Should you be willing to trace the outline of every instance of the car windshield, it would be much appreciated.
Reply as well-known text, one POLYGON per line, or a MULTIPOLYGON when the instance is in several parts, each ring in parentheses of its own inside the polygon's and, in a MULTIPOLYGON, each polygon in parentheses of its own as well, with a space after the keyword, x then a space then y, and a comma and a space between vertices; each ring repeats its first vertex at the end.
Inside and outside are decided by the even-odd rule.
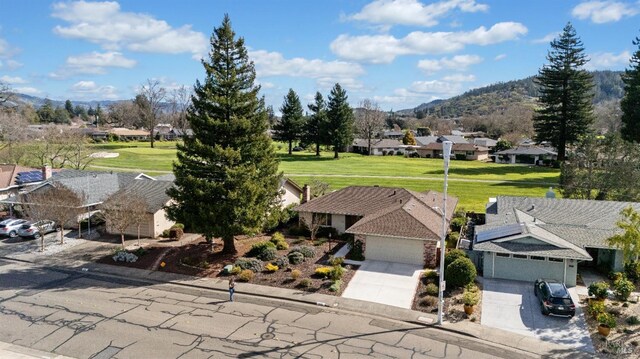
POLYGON ((21 229, 27 229, 31 226, 28 224, 23 224, 21 227, 21 229))
POLYGON ((0 228, 6 228, 6 224, 0 224, 0 228))
POLYGON ((568 297, 569 295, 565 287, 561 283, 557 283, 551 282, 552 283, 548 283, 551 293, 552 297, 568 297))

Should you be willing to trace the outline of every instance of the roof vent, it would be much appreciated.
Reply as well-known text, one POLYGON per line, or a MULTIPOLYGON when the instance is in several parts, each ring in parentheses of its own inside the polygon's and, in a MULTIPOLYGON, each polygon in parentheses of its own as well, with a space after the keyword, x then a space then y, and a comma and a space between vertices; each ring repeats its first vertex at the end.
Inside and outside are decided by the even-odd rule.
POLYGON ((396 195, 396 190, 393 190, 393 194, 391 195, 396 195))
POLYGON ((535 210, 535 204, 532 204, 530 209, 528 210, 530 211, 535 210))

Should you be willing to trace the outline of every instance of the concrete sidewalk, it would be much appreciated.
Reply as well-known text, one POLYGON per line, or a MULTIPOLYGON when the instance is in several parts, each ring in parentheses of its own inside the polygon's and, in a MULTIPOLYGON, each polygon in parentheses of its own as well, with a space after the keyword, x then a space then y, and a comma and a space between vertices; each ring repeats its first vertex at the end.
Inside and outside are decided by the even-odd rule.
POLYGON ((7 359, 74 359, 70 357, 47 352, 37 350, 9 343, 0 342, 0 358, 7 359))
MULTIPOLYGON (((441 326, 433 325, 437 318, 432 314, 360 300, 295 290, 244 283, 236 283, 236 297, 241 300, 243 296, 248 296, 301 303, 302 304, 327 307, 333 310, 354 312, 374 317, 382 317, 414 324, 431 326, 435 328, 471 337, 501 346, 514 348, 531 355, 542 356, 581 358, 592 358, 590 354, 578 352, 573 348, 567 346, 545 342, 538 339, 484 326, 467 321, 462 321, 455 323, 445 323, 441 326)), ((57 256, 37 257, 32 263, 42 267, 76 271, 101 276, 124 278, 150 284, 168 284, 206 290, 228 292, 228 281, 224 278, 203 278, 159 271, 151 271, 92 262, 86 259, 99 257, 112 250, 112 246, 94 244, 93 251, 89 253, 90 248, 84 244, 73 251, 81 253, 67 253, 57 256)))

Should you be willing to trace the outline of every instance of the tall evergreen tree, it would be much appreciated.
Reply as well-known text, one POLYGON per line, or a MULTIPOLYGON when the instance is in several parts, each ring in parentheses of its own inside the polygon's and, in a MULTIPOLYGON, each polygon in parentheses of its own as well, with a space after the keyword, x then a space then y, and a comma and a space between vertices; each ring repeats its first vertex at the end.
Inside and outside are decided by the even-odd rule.
POLYGON ((327 125, 326 103, 321 93, 317 92, 315 96, 315 102, 307 105, 312 114, 307 117, 304 127, 303 134, 303 142, 315 144, 315 148, 316 156, 320 156, 320 146, 326 142, 326 137, 325 133, 327 125))
POLYGON ((341 151, 353 141, 354 125, 354 117, 353 112, 347 101, 348 98, 345 90, 337 82, 328 96, 327 123, 327 137, 328 143, 332 145, 334 150, 334 158, 339 158, 338 152, 341 151))
POLYGON ((640 38, 636 37, 632 44, 638 46, 638 48, 630 60, 630 67, 626 70, 622 77, 624 84, 624 96, 620 104, 622 112, 621 118, 623 125, 621 133, 623 138, 628 141, 640 142, 640 38))
POLYGON ((65 109, 68 113, 68 114, 71 118, 75 117, 75 113, 74 108, 72 103, 68 98, 65 102, 65 109))
POLYGON ((559 37, 551 42, 551 49, 546 57, 549 63, 540 70, 536 82, 540 88, 540 100, 541 108, 537 110, 533 120, 537 141, 548 141, 558 150, 558 160, 564 161, 566 156, 566 145, 575 143, 582 136, 590 132, 590 126, 593 121, 592 91, 593 85, 591 75, 583 67, 588 60, 584 52, 583 44, 572 25, 568 23, 559 37))
POLYGON ((288 152, 290 156, 292 153, 292 142, 300 139, 302 134, 302 128, 304 123, 303 110, 298 96, 294 90, 290 89, 287 95, 285 96, 283 104, 280 110, 282 114, 280 121, 276 122, 273 128, 275 139, 288 142, 288 152))
POLYGON ((262 99, 258 98, 259 87, 254 84, 256 75, 253 62, 249 60, 243 37, 236 39, 229 18, 226 14, 220 27, 214 29, 210 42, 212 47, 208 59, 202 61, 206 75, 204 82, 196 81, 191 106, 186 115, 194 135, 184 139, 184 144, 177 144, 177 160, 174 164, 175 184, 167 193, 175 202, 167 207, 169 217, 201 232, 210 243, 214 237, 221 237, 224 245, 223 252, 236 253, 234 236, 239 234, 254 233, 261 227, 271 207, 276 204, 281 176, 278 172, 278 163, 271 140, 267 134, 267 112, 262 99))

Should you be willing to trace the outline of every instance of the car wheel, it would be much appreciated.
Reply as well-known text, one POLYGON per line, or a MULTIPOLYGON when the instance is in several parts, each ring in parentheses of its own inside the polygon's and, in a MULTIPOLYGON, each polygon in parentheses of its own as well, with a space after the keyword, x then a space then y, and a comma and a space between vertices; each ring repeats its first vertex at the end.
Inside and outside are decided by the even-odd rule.
POLYGON ((40 238, 40 234, 39 233, 35 233, 34 236, 35 240, 36 239, 40 238))
POLYGON ((546 308, 541 302, 541 313, 546 316, 550 315, 549 314, 548 308, 547 310, 546 308))
POLYGON ((14 231, 12 231, 9 233, 9 237, 11 238, 15 238, 17 235, 18 234, 14 231))

